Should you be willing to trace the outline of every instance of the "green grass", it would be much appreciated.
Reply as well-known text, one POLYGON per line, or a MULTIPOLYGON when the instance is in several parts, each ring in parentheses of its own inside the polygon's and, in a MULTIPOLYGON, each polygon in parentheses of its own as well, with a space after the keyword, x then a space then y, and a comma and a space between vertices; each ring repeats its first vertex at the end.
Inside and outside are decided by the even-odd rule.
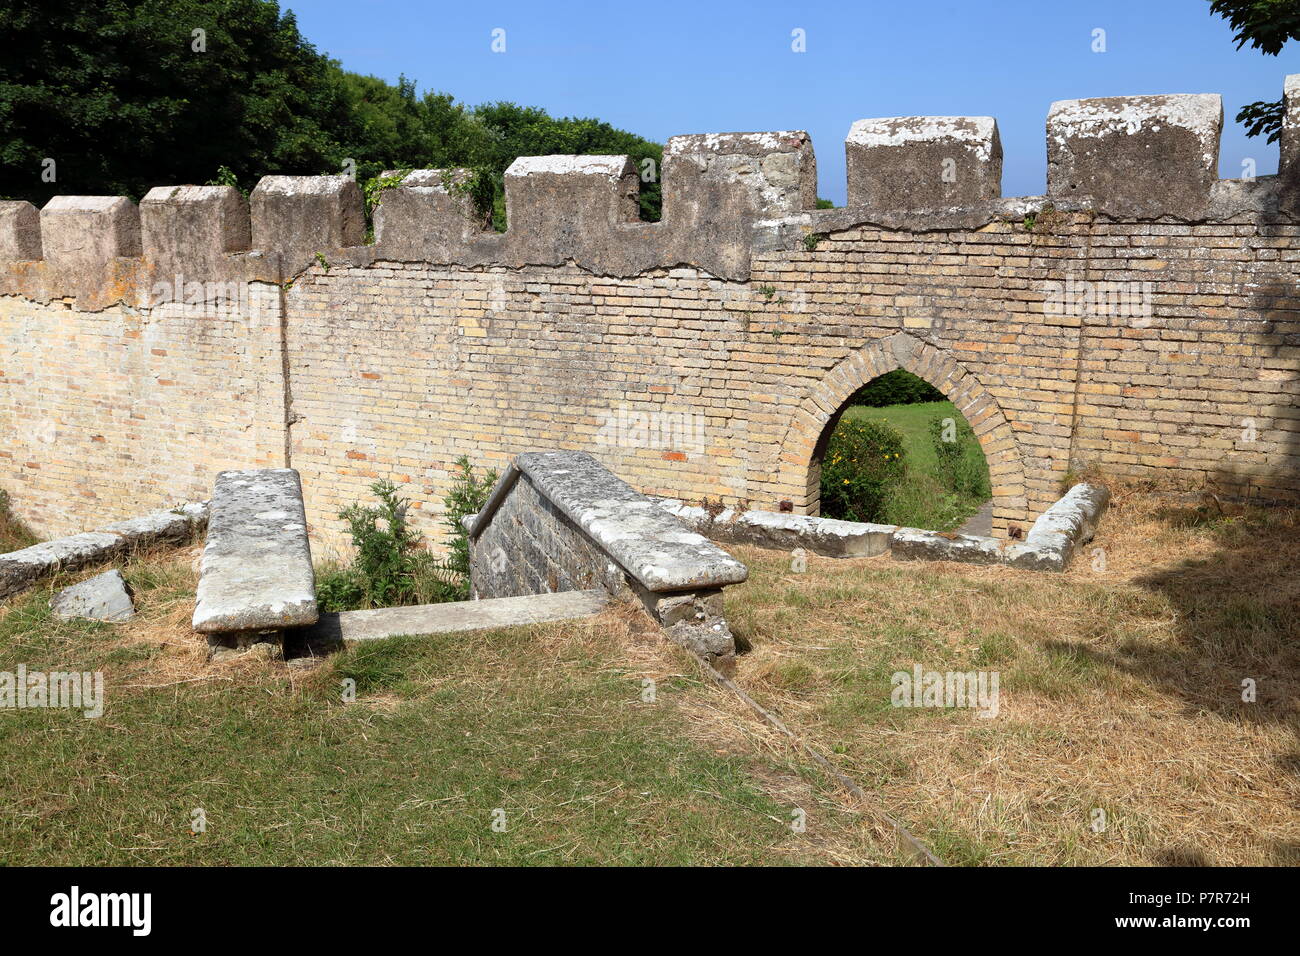
MULTIPOLYGON (((853 406, 844 412, 845 417, 887 422, 899 431, 903 438, 907 464, 907 475, 886 501, 884 519, 886 523, 946 532, 958 528, 976 512, 985 499, 979 499, 949 491, 940 479, 937 460, 930 432, 930 421, 951 418, 960 422, 963 417, 952 403, 945 401, 879 407, 853 406)), ((976 442, 967 453, 987 470, 987 464, 976 442)))
POLYGON ((28 547, 39 542, 38 538, 12 513, 10 499, 6 492, 0 489, 0 553, 6 553, 28 547))
POLYGON ((0 710, 0 865, 250 865, 517 864, 741 865, 826 863, 825 845, 859 863, 890 858, 872 846, 868 828, 842 809, 821 812, 816 795, 799 801, 812 820, 802 835, 789 827, 795 803, 764 782, 788 777, 809 793, 817 779, 740 740, 704 740, 692 708, 717 691, 701 682, 687 660, 670 658, 668 677, 658 673, 657 701, 642 701, 642 667, 628 662, 624 645, 600 624, 547 625, 482 634, 403 638, 357 646, 310 673, 252 661, 228 665, 201 664, 192 635, 164 629, 191 601, 185 565, 129 567, 144 622, 122 626, 57 622, 48 614, 48 590, 0 606, 0 668, 104 670, 108 707, 100 720, 56 710, 0 710), (203 808, 207 832, 191 834, 192 812, 203 808), (357 701, 343 702, 344 679, 356 681, 357 701), (491 828, 496 809, 504 811, 505 832, 491 828))

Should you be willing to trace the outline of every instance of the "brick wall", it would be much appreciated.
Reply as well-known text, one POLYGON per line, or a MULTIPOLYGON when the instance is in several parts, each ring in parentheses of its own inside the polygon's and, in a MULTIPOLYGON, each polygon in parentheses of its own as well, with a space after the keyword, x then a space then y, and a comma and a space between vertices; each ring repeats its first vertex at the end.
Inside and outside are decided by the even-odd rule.
POLYGON ((645 493, 699 500, 707 496, 773 510, 789 499, 797 512, 816 512, 817 443, 845 400, 875 374, 902 366, 925 376, 954 399, 980 435, 994 475, 997 529, 1031 520, 1054 499, 1067 469, 1091 464, 1122 475, 1161 475, 1245 494, 1294 499, 1300 491, 1300 300, 1294 286, 1300 226, 1241 223, 1186 225, 1119 223, 1079 215, 1058 217, 1050 233, 999 220, 978 230, 920 233, 863 226, 834 233, 809 250, 757 254, 749 281, 725 281, 685 267, 624 278, 594 276, 573 265, 514 269, 391 263, 313 266, 285 293, 280 316, 273 286, 262 286, 268 306, 256 322, 227 310, 109 308, 93 313, 11 297, 0 298, 0 342, 4 342, 0 478, 24 516, 44 533, 60 533, 205 492, 219 468, 286 463, 302 472, 311 526, 326 549, 339 543, 338 510, 367 495, 370 481, 391 476, 413 498, 415 523, 434 537, 451 466, 459 455, 496 468, 521 451, 549 448, 587 449, 645 493), (1053 282, 1149 283, 1150 316, 1109 316, 1044 307, 1053 282))
POLYGON ((254 292, 260 304, 236 308, 171 306, 147 311, 120 305, 85 313, 60 300, 43 305, 15 296, 0 297, 0 485, 9 492, 19 515, 44 537, 71 533, 181 502, 208 499, 217 471, 230 468, 284 465, 284 384, 276 287, 254 292))
POLYGON ((157 187, 137 206, 113 197, 58 197, 39 212, 25 202, 0 203, 0 485, 39 532, 53 535, 206 493, 218 469, 289 464, 300 471, 318 553, 343 543, 338 513, 387 476, 413 500, 412 521, 435 541, 455 459, 500 469, 515 454, 537 449, 586 449, 643 493, 816 514, 821 448, 850 395, 880 373, 906 367, 943 390, 972 424, 991 467, 995 534, 1026 526, 1058 496, 1068 471, 1089 467, 1267 499, 1300 498, 1300 79, 1287 80, 1279 175, 1246 181, 1216 179, 1223 104, 1211 94, 1060 101, 1049 111, 1047 196, 997 199, 1002 150, 993 118, 904 118, 856 123, 849 139, 849 207, 815 211, 816 165, 810 137, 798 131, 672 137, 665 150, 662 223, 634 220, 635 172, 625 157, 521 157, 504 176, 512 229, 487 231, 458 183, 468 171, 415 171, 380 198, 373 245, 361 245, 361 192, 346 177, 266 177, 246 203, 232 187, 157 187), (250 293, 229 306, 155 305, 150 283, 184 272, 250 293))

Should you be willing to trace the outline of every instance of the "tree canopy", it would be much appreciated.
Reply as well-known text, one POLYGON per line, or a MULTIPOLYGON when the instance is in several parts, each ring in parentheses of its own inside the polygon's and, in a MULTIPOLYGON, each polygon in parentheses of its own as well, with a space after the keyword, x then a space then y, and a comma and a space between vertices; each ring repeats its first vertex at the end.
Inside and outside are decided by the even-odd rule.
POLYGON ((661 146, 592 118, 553 118, 543 110, 501 101, 471 108, 440 92, 417 93, 415 81, 402 77, 397 84, 344 70, 302 37, 292 12, 282 12, 275 0, 104 0, 91 6, 79 0, 0 0, 0 130, 0 196, 27 199, 39 205, 55 194, 122 194, 138 198, 151 186, 220 181, 251 188, 262 175, 339 173, 352 161, 362 182, 387 169, 471 167, 494 195, 500 216, 502 173, 516 156, 564 153, 628 153, 638 162, 654 159, 655 182, 642 183, 642 216, 658 219, 661 146))
MULTIPOLYGON (((1300 0, 1210 0, 1210 12, 1226 19, 1235 32, 1234 39, 1239 50, 1247 44, 1267 55, 1278 56, 1286 43, 1300 38, 1300 0)), ((1268 134, 1268 142, 1275 142, 1280 136, 1284 112, 1283 100, 1259 101, 1246 105, 1239 112, 1235 120, 1246 125, 1248 137, 1268 134)))

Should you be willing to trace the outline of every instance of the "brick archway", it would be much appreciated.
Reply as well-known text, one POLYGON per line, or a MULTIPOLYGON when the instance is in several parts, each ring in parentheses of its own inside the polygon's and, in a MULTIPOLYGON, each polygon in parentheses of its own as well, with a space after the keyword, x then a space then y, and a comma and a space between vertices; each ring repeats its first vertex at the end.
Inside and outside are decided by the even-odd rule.
POLYGON ((1023 465, 1013 431, 995 398, 972 375, 941 351, 907 333, 899 332, 869 344, 840 361, 808 392, 795 414, 782 449, 781 469, 786 487, 807 486, 806 511, 812 514, 819 509, 821 456, 827 439, 850 397, 862 387, 882 374, 901 368, 919 376, 944 393, 967 420, 978 439, 989 466, 994 506, 993 528, 996 536, 1004 536, 1010 523, 1025 523, 1028 518, 1027 490, 1023 465))

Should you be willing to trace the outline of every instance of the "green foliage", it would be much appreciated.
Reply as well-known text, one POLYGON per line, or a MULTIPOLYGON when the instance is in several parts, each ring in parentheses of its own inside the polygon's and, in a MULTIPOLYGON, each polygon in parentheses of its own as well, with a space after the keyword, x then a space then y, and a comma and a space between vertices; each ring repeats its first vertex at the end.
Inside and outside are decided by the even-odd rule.
MULTIPOLYGON (((1287 43, 1300 38, 1300 0, 1210 0, 1210 13, 1226 19, 1235 32, 1234 37, 1238 50, 1247 44, 1265 54, 1277 56, 1287 43)), ((1248 138, 1266 134, 1270 143, 1279 140, 1284 114, 1283 102, 1279 101, 1257 101, 1244 106, 1237 114, 1236 121, 1245 125, 1248 138)))
POLYGON ((1210 12, 1227 20, 1235 32, 1234 39, 1239 50, 1248 43, 1251 47, 1269 55, 1277 56, 1288 41, 1300 39, 1300 2, 1296 0, 1210 0, 1210 12))
POLYGON ((237 175, 227 166, 223 164, 219 167, 215 176, 211 179, 207 181, 206 185, 213 186, 232 186, 237 189, 247 198, 249 191, 240 185, 237 175))
POLYGON ((858 391, 850 400, 850 404, 862 406, 875 407, 912 404, 945 400, 943 394, 923 379, 903 369, 896 369, 874 379, 858 391))
POLYGON ((7 492, 0 488, 0 553, 4 553, 25 548, 37 543, 39 539, 12 513, 10 499, 7 492))
POLYGON ((991 495, 990 481, 984 456, 974 432, 963 417, 931 419, 929 429, 937 463, 938 477, 948 490, 962 496, 984 500, 991 495))
POLYGON ((831 436, 822 462, 821 485, 822 514, 827 517, 863 522, 875 522, 883 519, 884 507, 890 493, 907 472, 902 434, 886 423, 862 419, 843 418, 831 436))
POLYGON ((480 478, 476 478, 467 456, 462 455, 456 461, 451 490, 444 498, 444 525, 449 533, 449 550, 446 565, 450 572, 458 577, 464 589, 464 596, 468 597, 470 572, 467 535, 461 524, 461 518, 481 511, 498 479, 498 473, 493 469, 489 470, 480 478))
POLYGON ((1257 101, 1243 106, 1235 118, 1237 122, 1246 126, 1247 137, 1253 137, 1268 133, 1267 142, 1272 143, 1279 140, 1285 111, 1283 101, 1257 101))
POLYGON ((342 568, 324 568, 317 576, 317 596, 323 610, 334 611, 443 602, 460 599, 464 587, 452 572, 421 547, 421 537, 409 528, 407 521, 408 500, 400 497, 393 482, 384 479, 371 484, 371 491, 378 500, 377 505, 352 504, 338 515, 347 524, 355 551, 352 565, 342 568))
POLYGON ((396 84, 346 71, 302 38, 293 15, 271 0, 166 0, 88 5, 66 0, 11 0, 5 6, 4 40, 0 55, 0 194, 43 204, 54 194, 121 194, 138 198, 153 185, 204 182, 254 184, 262 175, 339 173, 350 159, 362 184, 391 169, 467 167, 481 172, 481 208, 494 210, 497 228, 504 228, 503 171, 520 155, 627 153, 644 173, 640 198, 642 219, 659 219, 662 146, 592 118, 553 118, 543 110, 503 102, 467 107, 444 93, 417 94, 415 81, 404 76, 396 84), (56 181, 42 181, 43 159, 55 160, 56 181), (203 50, 196 50, 195 29, 205 30, 203 50))

